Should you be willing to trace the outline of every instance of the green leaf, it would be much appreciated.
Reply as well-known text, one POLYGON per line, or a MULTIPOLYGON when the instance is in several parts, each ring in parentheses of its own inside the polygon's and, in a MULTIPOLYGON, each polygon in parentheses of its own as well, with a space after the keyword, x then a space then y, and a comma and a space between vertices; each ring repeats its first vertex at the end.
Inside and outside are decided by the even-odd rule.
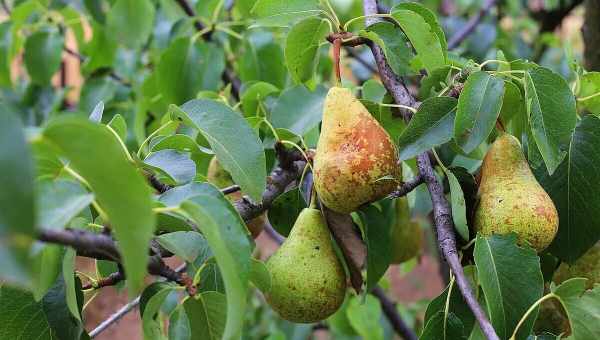
POLYGON ((288 75, 282 43, 271 33, 260 30, 252 30, 246 33, 246 38, 243 43, 243 53, 237 61, 239 76, 243 84, 253 81, 263 81, 272 84, 280 89, 286 87, 288 75))
POLYGON ((166 174, 177 183, 187 183, 194 179, 196 172, 196 164, 190 157, 190 153, 186 152, 180 152, 176 150, 166 149, 151 153, 144 159, 144 163, 154 168, 159 169, 166 174))
POLYGON ((142 317, 142 327, 144 334, 144 338, 150 340, 161 339, 162 337, 161 329, 162 330, 161 320, 157 315, 160 311, 160 309, 167 296, 177 288, 175 285, 163 282, 155 282, 144 290, 140 298, 140 313, 142 317))
POLYGON ((366 284, 366 291, 368 292, 372 290, 387 270, 390 264, 392 251, 392 245, 390 236, 390 229, 391 225, 389 215, 372 205, 370 205, 358 211, 362 222, 363 233, 367 249, 366 284))
POLYGON ((600 239, 600 210, 596 208, 600 205, 600 198, 597 194, 600 190, 600 159, 598 152, 600 145, 600 118, 588 114, 581 120, 576 128, 569 146, 569 155, 552 176, 548 175, 544 168, 534 169, 537 179, 552 199, 559 213, 559 230, 553 242, 548 249, 551 253, 563 260, 571 263, 581 256, 600 239))
POLYGON ((579 278, 575 278, 564 282, 553 291, 558 297, 567 314, 571 328, 572 336, 568 339, 575 339, 590 340, 597 339, 600 332, 600 286, 596 285, 594 289, 585 291, 585 279, 579 278))
POLYGON ((384 336, 383 329, 379 321, 381 317, 381 307, 379 301, 373 296, 369 294, 365 296, 365 300, 362 304, 359 298, 353 297, 350 301, 346 313, 351 325, 362 338, 366 340, 383 340, 384 336))
POLYGON ((171 106, 171 115, 173 119, 178 119, 198 129, 207 140, 223 168, 230 173, 235 183, 239 184, 243 192, 256 202, 261 202, 263 192, 266 186, 266 161, 261 141, 242 116, 232 110, 227 106, 219 102, 208 100, 192 100, 179 107, 171 106))
POLYGON ((191 340, 207 340, 234 339, 233 335, 227 333, 225 322, 230 311, 225 308, 227 301, 232 297, 228 295, 227 298, 223 294, 216 292, 205 292, 194 297, 187 298, 182 305, 188 318, 191 332, 191 340))
POLYGON ((434 71, 433 70, 446 64, 445 55, 441 42, 434 29, 420 14, 410 10, 400 9, 402 10, 396 10, 391 14, 393 18, 403 30, 413 46, 420 60, 429 74, 434 71))
POLYGON ((264 26, 277 26, 282 27, 287 26, 298 20, 306 17, 318 15, 322 12, 319 8, 319 4, 318 0, 257 0, 251 12, 257 19, 257 25, 264 26))
POLYGON ((94 108, 90 114, 89 119, 89 120, 93 122, 99 123, 101 122, 104 110, 104 103, 103 101, 99 101, 94 108))
POLYGON ((42 85, 49 84, 52 77, 58 70, 60 66, 64 41, 64 37, 56 31, 38 31, 28 37, 25 44, 24 61, 29 75, 33 82, 42 85))
POLYGON ((437 36, 444 54, 444 58, 447 59, 447 44, 445 36, 443 29, 437 19, 436 15, 429 9, 423 5, 419 3, 415 2, 405 2, 394 6, 390 12, 394 12, 400 9, 408 10, 412 11, 421 15, 426 22, 430 25, 431 29, 437 36))
MULTIPOLYGON (((211 257, 199 266, 200 267, 199 271, 195 273, 195 285, 199 287, 199 291, 202 292, 213 291, 225 294, 226 290, 222 275, 217 263, 215 262, 215 258, 211 257)), ((201 263, 198 260, 194 263, 199 264, 201 263)))
POLYGON ((417 111, 400 137, 398 142, 398 146, 400 151, 400 159, 405 160, 413 157, 436 146, 443 144, 451 140, 453 133, 453 126, 456 112, 457 100, 451 97, 434 97, 426 100, 420 105, 417 111))
POLYGON ((276 231, 283 236, 287 237, 293 226, 298 216, 303 209, 307 207, 307 204, 298 188, 295 188, 280 195, 273 201, 272 205, 268 210, 268 217, 269 221, 276 231))
MULTIPOLYGON (((362 100, 367 100, 375 103, 379 103, 383 101, 387 92, 386 88, 378 81, 373 79, 370 79, 363 83, 362 88, 362 100)), ((373 25, 369 27, 376 26, 373 25)))
POLYGON ((12 85, 10 66, 10 50, 12 42, 11 25, 12 27, 11 21, 6 21, 0 24, 0 85, 6 87, 11 87, 12 85))
POLYGON ((271 274, 268 270, 264 262, 255 259, 251 259, 251 263, 249 275, 249 279, 259 290, 265 294, 271 290, 271 274))
POLYGON ((29 276, 29 271, 26 265, 27 250, 32 240, 27 235, 34 235, 36 212, 34 202, 34 166, 29 148, 26 142, 20 120, 4 105, 0 103, 0 164, 3 173, 0 177, 0 234, 0 265, 3 269, 0 275, 0 279, 15 282, 25 283, 29 276))
MULTIPOLYGON (((578 95, 579 99, 591 96, 600 92, 600 72, 589 72, 580 77, 580 87, 578 95)), ((589 99, 577 101, 577 105, 583 109, 585 109, 592 113, 596 114, 600 114, 600 96, 596 96, 589 99)))
POLYGON ((297 83, 306 83, 313 79, 318 63, 317 55, 319 47, 329 32, 328 20, 314 17, 310 17, 303 20, 294 25, 288 33, 284 49, 286 64, 293 80, 297 83))
POLYGON ((419 338, 419 339, 424 340, 451 339, 453 340, 466 339, 464 326, 461 320, 452 312, 446 314, 444 311, 439 311, 430 318, 425 325, 423 332, 419 338))
POLYGON ((216 91, 219 87, 221 75, 225 67, 225 58, 223 50, 211 43, 206 43, 201 40, 194 42, 188 37, 184 37, 173 41, 170 45, 163 53, 157 66, 157 86, 165 102, 179 105, 191 99, 195 98, 198 92, 202 90, 211 90, 216 91))
MULTIPOLYGON (((102 110, 96 112, 102 115, 104 105, 99 106, 99 102, 108 103, 115 97, 117 89, 117 85, 115 81, 107 77, 102 77, 100 78, 88 78, 88 79, 83 86, 79 103, 79 109, 84 112, 94 112, 96 108, 102 107, 102 110)), ((91 114, 89 118, 93 117, 91 114)), ((99 122, 100 120, 94 120, 99 122)), ((94 119, 89 119, 93 121, 94 119)))
POLYGON ((33 293, 35 301, 39 301, 54 284, 61 270, 62 258, 63 253, 61 245, 36 243, 32 248, 33 278, 33 293))
POLYGON ((191 326, 183 305, 178 305, 174 310, 170 316, 169 320, 168 333, 168 339, 173 340, 188 340, 192 338, 191 330, 191 326))
POLYGON ((76 251, 71 248, 67 248, 63 257, 62 270, 62 274, 65 286, 65 300, 68 308, 72 316, 81 322, 81 315, 78 300, 78 293, 82 294, 80 282, 76 282, 76 278, 74 273, 75 265, 76 251))
POLYGON ((53 229, 62 229, 72 218, 76 216, 93 201, 94 195, 88 192, 77 182, 59 179, 55 181, 49 180, 43 180, 36 182, 36 191, 37 213, 38 216, 37 223, 38 228, 53 229))
POLYGON ((425 326, 423 334, 430 334, 427 336, 438 335, 437 339, 454 339, 450 333, 454 333, 457 339, 468 336, 472 329, 475 323, 475 319, 470 309, 464 300, 457 286, 453 283, 447 287, 441 294, 433 299, 427 307, 424 320, 425 326), (445 333, 443 327, 440 330, 440 317, 443 322, 444 313, 446 316, 446 321, 447 325, 445 333), (450 290, 450 298, 447 297, 450 290), (462 330, 462 335, 458 330, 462 330))
POLYGON ((93 35, 91 40, 87 45, 83 46, 82 52, 87 56, 89 56, 85 61, 83 65, 83 70, 86 72, 91 72, 103 67, 112 67, 114 63, 118 46, 112 32, 105 27, 94 22, 92 22, 93 35))
POLYGON ((128 160, 124 151, 114 134, 105 126, 93 123, 83 118, 65 116, 50 122, 43 133, 44 137, 55 145, 66 158, 70 161, 69 166, 82 176, 89 184, 96 197, 98 203, 106 213, 114 230, 123 259, 124 268, 127 273, 127 281, 130 289, 129 294, 134 294, 141 289, 146 271, 148 244, 154 230, 155 217, 152 211, 152 203, 150 190, 143 177, 128 160))
MULTIPOLYGON (((181 202, 181 207, 198 226, 208 242, 214 254, 224 281, 227 294, 227 321, 223 337, 225 339, 233 339, 240 335, 241 330, 245 316, 246 299, 250 266, 251 249, 245 225, 235 210, 223 195, 212 186, 206 185, 203 193, 199 193, 188 201, 181 202)), ((221 311, 226 310, 222 307, 221 311)), ((186 310, 189 316, 190 312, 186 310)))
POLYGON ((454 137, 457 143, 465 153, 470 153, 476 149, 489 135, 493 129, 499 116, 503 101, 504 89, 504 81, 489 74, 483 71, 480 71, 470 74, 459 97, 456 116, 454 126, 454 137))
POLYGON ((0 339, 34 339, 43 340, 66 339, 79 339, 84 331, 80 322, 71 316, 65 303, 64 281, 60 278, 41 301, 36 302, 31 293, 19 288, 10 286, 4 283, 0 283, 0 302, 3 311, 0 315, 0 323, 4 326, 0 327, 0 339))
POLYGON ((576 123, 576 109, 574 96, 565 80, 557 74, 546 68, 540 67, 525 72, 525 94, 530 123, 534 139, 545 163, 549 174, 552 175, 567 154, 569 145, 576 123))
POLYGON ((107 15, 107 19, 106 26, 112 37, 122 44, 130 48, 136 49, 142 46, 148 39, 152 31, 154 24, 155 9, 153 2, 148 1, 130 0, 116 0, 107 15))
POLYGON ((505 92, 503 98, 502 107, 499 118, 507 132, 515 136, 519 139, 521 139, 523 135, 527 130, 527 117, 524 99, 519 88, 513 82, 505 82, 505 92))
POLYGON ((155 238, 161 246, 188 262, 194 262, 203 250, 205 241, 201 234, 193 231, 179 231, 181 232, 166 233, 155 238))
POLYGON ((322 118, 323 105, 327 91, 323 86, 319 86, 313 91, 309 90, 301 84, 284 90, 274 105, 271 115, 270 121, 275 128, 284 128, 289 130, 298 135, 303 136, 320 123, 322 118))
POLYGON ((407 38, 399 27, 389 22, 378 22, 359 32, 359 35, 368 39, 380 46, 384 53, 387 61, 390 66, 395 73, 400 76, 404 76, 412 73, 410 67, 410 61, 414 56, 411 49, 408 44, 407 38))
POLYGON ((458 180, 451 170, 445 172, 449 182, 450 188, 451 201, 452 215, 455 228, 460 236, 466 241, 469 241, 469 232, 466 215, 466 205, 464 195, 462 189, 458 180))
POLYGON ((244 91, 241 100, 244 116, 249 117, 257 116, 259 103, 264 101, 267 97, 276 93, 280 90, 275 86, 269 83, 265 82, 257 82, 244 91))
MULTIPOLYGON (((535 251, 529 247, 523 248, 516 246, 516 234, 502 236, 494 235, 489 238, 478 236, 475 244, 474 257, 477 268, 477 276, 484 293, 491 321, 498 335, 502 340, 510 337, 520 319, 525 313, 543 294, 544 283, 540 267, 540 261, 535 251)), ((520 328, 518 338, 530 334, 535 318, 529 318, 520 328)))
POLYGON ((127 140, 127 124, 125 120, 121 114, 116 114, 109 122, 107 125, 114 130, 121 140, 124 142, 127 140))

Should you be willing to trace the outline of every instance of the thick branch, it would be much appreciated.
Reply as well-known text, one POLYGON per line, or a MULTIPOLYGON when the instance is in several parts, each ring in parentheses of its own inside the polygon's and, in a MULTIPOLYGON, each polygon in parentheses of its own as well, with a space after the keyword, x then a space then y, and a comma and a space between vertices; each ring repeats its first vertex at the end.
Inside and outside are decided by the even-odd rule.
MULTIPOLYGON (((563 1, 560 1, 560 5, 559 7, 549 11, 543 10, 535 13, 531 16, 540 23, 540 32, 551 32, 555 30, 559 26, 560 26, 564 18, 569 15, 571 11, 583 2, 583 0, 572 0, 569 5, 565 6, 563 1)), ((597 1, 593 1, 597 5, 597 1)))
POLYGON ((487 0, 478 13, 474 16, 457 32, 449 39, 448 44, 448 49, 454 49, 472 33, 479 24, 483 18, 487 15, 490 10, 495 4, 497 0, 487 0))
MULTIPOLYGON (((466 278, 458 257, 453 229, 453 224, 450 206, 444 195, 443 187, 436 177, 427 153, 423 153, 417 157, 417 164, 420 174, 427 185, 432 201, 435 225, 437 232, 438 244, 454 275, 460 291, 473 313, 486 337, 490 340, 500 340, 477 300, 466 278)), ((416 101, 408 92, 386 62, 384 54, 378 46, 372 44, 371 48, 378 66, 382 80, 385 86, 392 95, 397 104, 415 106, 416 101)), ((371 15, 377 13, 377 0, 363 0, 364 10, 364 15, 371 15)), ((377 18, 373 17, 367 19, 367 26, 377 22, 377 18)), ((407 120, 409 115, 404 115, 407 120)))
POLYGON ((600 71, 600 34, 597 33, 600 32, 600 3, 596 0, 585 0, 585 15, 584 24, 582 29, 584 42, 584 58, 586 69, 589 71, 600 71))

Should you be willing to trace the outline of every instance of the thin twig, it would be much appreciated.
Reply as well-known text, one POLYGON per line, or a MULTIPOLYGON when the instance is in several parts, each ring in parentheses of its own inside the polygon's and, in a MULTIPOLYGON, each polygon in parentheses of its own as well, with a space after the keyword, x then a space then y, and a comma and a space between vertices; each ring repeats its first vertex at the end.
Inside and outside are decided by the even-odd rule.
POLYGON ((90 282, 82 286, 82 290, 93 289, 99 289, 105 287, 112 286, 116 285, 125 279, 124 271, 119 270, 110 274, 106 277, 100 279, 96 282, 90 282))
MULTIPOLYGON (((437 233, 438 245, 456 278, 459 289, 478 322, 483 333, 490 340, 500 340, 482 308, 479 304, 466 278, 458 257, 450 205, 446 199, 443 191, 443 187, 436 177, 427 152, 417 156, 417 166, 427 185, 432 201, 434 220, 437 233)), ((375 44, 370 45, 374 56, 384 85, 392 95, 397 105, 398 104, 414 107, 417 103, 389 66, 381 49, 375 44)), ((368 15, 377 13, 377 0, 363 0, 364 14, 368 15)), ((367 18, 367 26, 378 22, 377 18, 367 18)), ((410 119, 410 115, 405 115, 406 120, 410 119)))
MULTIPOLYGON (((94 338, 120 319, 139 305, 140 301, 140 296, 137 296, 136 298, 122 307, 116 312, 102 322, 95 328, 89 333, 90 338, 94 338)), ((186 265, 182 264, 174 270, 179 273, 183 273, 186 269, 186 265)))
POLYGON ((409 181, 408 182, 404 182, 393 192, 388 196, 391 198, 398 198, 406 195, 412 191, 417 187, 424 182, 423 177, 419 174, 409 181))
POLYGON ((487 15, 491 8, 496 4, 496 0, 487 0, 480 10, 472 17, 469 20, 464 26, 449 39, 448 44, 448 49, 450 50, 455 48, 471 34, 479 24, 483 18, 487 15))
MULTIPOLYGON (((63 49, 66 53, 78 59, 80 63, 84 63, 87 58, 87 57, 70 48, 64 45, 63 49)), ((125 86, 130 86, 132 85, 114 72, 115 71, 110 71, 110 73, 108 74, 111 78, 125 86)))
POLYGON ((411 328, 406 324, 400 316, 393 301, 389 299, 383 290, 380 286, 376 286, 371 292, 374 296, 378 298, 381 304, 382 309, 384 313, 390 322, 396 333, 402 336, 406 340, 417 340, 418 338, 411 328))
POLYGON ((225 195, 231 194, 237 192, 241 190, 240 186, 238 185, 232 185, 227 187, 226 187, 222 189, 221 188, 221 192, 225 195))

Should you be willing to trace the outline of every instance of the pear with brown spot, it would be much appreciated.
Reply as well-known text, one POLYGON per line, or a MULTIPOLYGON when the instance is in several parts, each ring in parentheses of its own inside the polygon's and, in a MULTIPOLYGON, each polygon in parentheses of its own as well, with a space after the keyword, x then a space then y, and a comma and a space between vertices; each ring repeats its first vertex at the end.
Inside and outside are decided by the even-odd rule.
POLYGON ((482 163, 480 183, 477 196, 479 200, 478 205, 475 211, 474 222, 475 227, 482 235, 516 233, 520 244, 529 244, 539 252, 546 248, 552 241, 557 233, 559 220, 557 211, 551 199, 535 178, 522 152, 520 143, 514 136, 504 133, 496 139, 488 151, 482 163))
POLYGON ((314 161, 314 179, 315 187, 322 202, 329 208, 340 213, 348 213, 356 210, 359 206, 382 198, 394 190, 397 186, 396 179, 400 178, 400 169, 397 149, 386 131, 352 93, 348 88, 332 87, 327 94, 324 105, 321 132, 314 161))
POLYGON ((267 260, 267 266, 272 278, 271 290, 266 294, 267 301, 271 306, 284 320, 300 323, 312 323, 325 319, 337 311, 343 302, 346 290, 346 277, 342 265, 335 252, 327 225, 320 210, 311 208, 306 208, 301 211, 287 239, 277 251, 267 260))

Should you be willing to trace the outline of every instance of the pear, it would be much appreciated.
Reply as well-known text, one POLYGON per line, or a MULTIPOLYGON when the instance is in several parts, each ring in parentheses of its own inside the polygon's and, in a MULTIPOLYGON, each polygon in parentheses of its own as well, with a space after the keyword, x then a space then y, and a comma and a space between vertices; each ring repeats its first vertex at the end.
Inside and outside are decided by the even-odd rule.
POLYGON ((316 190, 322 202, 330 209, 340 213, 348 213, 354 211, 361 205, 372 202, 384 197, 396 188, 396 183, 395 179, 400 178, 400 169, 397 149, 389 135, 358 99, 354 97, 349 89, 337 87, 332 87, 327 94, 324 105, 321 132, 314 161, 314 181, 316 190))
POLYGON ((319 210, 311 208, 305 208, 300 213, 287 239, 277 251, 267 260, 267 265, 272 277, 272 284, 271 289, 266 296, 267 301, 271 306, 284 320, 300 323, 313 323, 324 319, 336 312, 343 302, 346 290, 346 278, 344 269, 335 252, 327 225, 322 214, 319 210))
POLYGON ((415 221, 411 221, 407 197, 399 197, 394 203, 396 216, 391 231, 392 253, 391 264, 399 264, 407 261, 418 255, 421 249, 421 245, 423 241, 423 232, 419 224, 415 221))
MULTIPOLYGON (((216 157, 213 157, 210 162, 207 172, 207 181, 220 189, 231 186, 235 184, 231 176, 221 165, 216 157)), ((267 222, 267 217, 265 212, 246 223, 246 226, 253 238, 256 239, 263 230, 264 226, 267 222)), ((229 201, 233 202, 242 199, 243 193, 239 191, 230 194, 226 196, 229 201)))
POLYGON ((580 277, 587 278, 586 287, 588 289, 592 289, 596 283, 600 283, 600 243, 597 243, 571 265, 564 263, 561 264, 554 274, 553 281, 559 284, 571 278, 580 277))
POLYGON ((559 220, 557 211, 551 199, 534 177, 524 156, 519 142, 514 136, 504 133, 497 138, 488 151, 481 166, 480 183, 477 195, 479 200, 474 217, 475 228, 483 235, 516 233, 519 244, 529 244, 539 252, 546 248, 553 240, 557 232, 559 220))

